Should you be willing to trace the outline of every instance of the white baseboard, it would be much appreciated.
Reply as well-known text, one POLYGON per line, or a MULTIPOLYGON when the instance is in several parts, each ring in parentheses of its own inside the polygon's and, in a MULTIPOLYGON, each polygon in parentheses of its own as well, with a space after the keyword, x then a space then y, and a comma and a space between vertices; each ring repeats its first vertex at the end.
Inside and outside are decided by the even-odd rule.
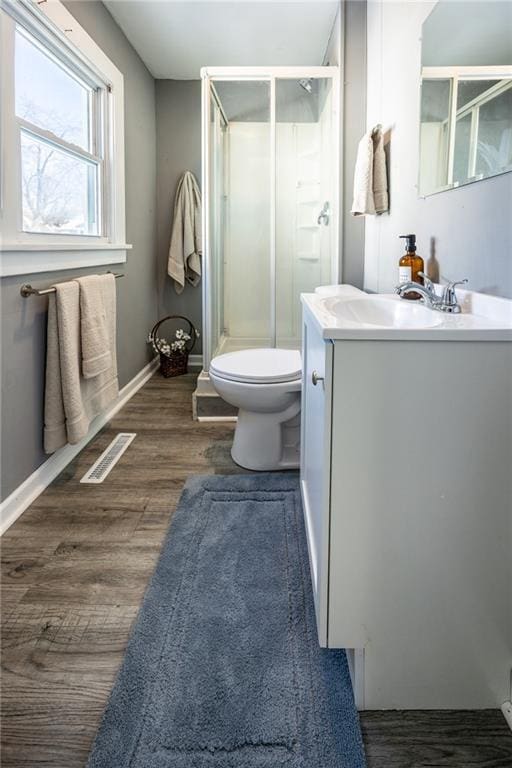
POLYGON ((221 422, 235 423, 238 421, 237 416, 199 416, 195 419, 199 422, 208 423, 206 422, 223 423, 221 422))
POLYGON ((159 361, 157 356, 147 365, 125 386, 121 389, 117 398, 112 403, 105 412, 97 416, 91 424, 88 434, 78 443, 74 445, 67 444, 53 454, 39 467, 16 489, 0 504, 0 536, 4 533, 26 509, 65 468, 99 431, 151 377, 158 367, 159 361))
POLYGON ((361 711, 365 709, 364 702, 364 649, 346 649, 346 654, 352 686, 354 698, 354 702, 357 710, 361 711))
POLYGON ((502 712, 509 727, 512 732, 512 702, 508 701, 504 702, 501 708, 502 712))

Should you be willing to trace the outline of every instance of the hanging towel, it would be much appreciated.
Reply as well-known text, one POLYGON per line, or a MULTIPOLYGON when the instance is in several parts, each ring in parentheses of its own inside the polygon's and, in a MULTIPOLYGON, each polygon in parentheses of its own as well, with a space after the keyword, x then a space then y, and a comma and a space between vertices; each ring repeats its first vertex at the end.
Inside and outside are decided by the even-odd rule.
POLYGON ((107 316, 107 306, 110 306, 115 299, 115 279, 113 273, 103 275, 90 275, 78 279, 80 299, 80 319, 82 375, 85 379, 92 378, 109 369, 112 364, 112 359, 110 347, 109 328, 107 316))
POLYGON ((371 215, 388 211, 388 197, 386 159, 383 143, 382 131, 380 127, 366 133, 359 142, 354 177, 354 194, 351 212, 354 216, 371 215))
POLYGON ((116 398, 119 392, 117 374, 116 343, 116 313, 115 292, 107 295, 105 307, 111 362, 110 367, 93 378, 86 379, 82 375, 80 314, 80 286, 76 280, 55 285, 56 293, 49 296, 47 339, 44 433, 44 449, 46 453, 52 453, 67 443, 75 444, 87 435, 91 420, 104 410, 109 403, 116 398))
POLYGON ((201 226, 201 194, 195 176, 188 170, 182 176, 178 184, 175 200, 173 224, 168 262, 168 274, 173 279, 176 292, 179 294, 183 291, 186 281, 195 286, 199 283, 201 276, 202 239, 201 226))
POLYGON ((386 166, 386 157, 384 149, 384 137, 380 128, 373 132, 372 140, 373 144, 373 196, 375 211, 378 214, 388 211, 389 206, 388 195, 387 169, 386 166))

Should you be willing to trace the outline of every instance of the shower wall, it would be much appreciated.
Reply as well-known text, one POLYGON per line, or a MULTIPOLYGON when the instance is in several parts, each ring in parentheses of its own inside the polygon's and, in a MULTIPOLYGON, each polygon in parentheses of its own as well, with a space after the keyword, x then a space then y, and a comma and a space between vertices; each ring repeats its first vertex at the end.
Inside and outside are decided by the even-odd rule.
POLYGON ((332 156, 330 149, 332 139, 331 98, 327 93, 316 122, 277 122, 276 129, 276 332, 278 346, 299 348, 301 340, 301 315, 300 294, 331 281, 332 268, 331 257, 336 244, 333 238, 334 228, 331 221, 328 225, 318 225, 318 217, 325 202, 329 202, 332 216, 333 205, 332 182, 332 156))

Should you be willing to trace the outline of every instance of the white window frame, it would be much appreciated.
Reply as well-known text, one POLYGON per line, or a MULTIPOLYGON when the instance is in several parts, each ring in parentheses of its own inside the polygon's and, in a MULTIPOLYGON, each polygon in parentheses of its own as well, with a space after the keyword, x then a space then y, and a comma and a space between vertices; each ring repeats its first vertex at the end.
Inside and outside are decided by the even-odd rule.
MULTIPOLYGON (((1 64, 2 112, 0 125, 1 165, 0 188, 0 213, 1 235, 0 276, 52 271, 126 262, 126 251, 132 247, 125 242, 124 120, 124 84, 122 74, 76 21, 59 0, 48 0, 40 6, 32 0, 1 0, 1 64), (20 133, 25 123, 15 116, 14 72, 15 31, 17 26, 25 30, 53 55, 86 82, 97 88, 101 125, 96 132, 101 141, 100 174, 101 180, 98 198, 100 217, 100 232, 96 235, 82 235, 26 232, 22 230, 21 207, 21 166, 20 133)), ((38 128, 34 133, 43 137, 45 132, 38 128)))

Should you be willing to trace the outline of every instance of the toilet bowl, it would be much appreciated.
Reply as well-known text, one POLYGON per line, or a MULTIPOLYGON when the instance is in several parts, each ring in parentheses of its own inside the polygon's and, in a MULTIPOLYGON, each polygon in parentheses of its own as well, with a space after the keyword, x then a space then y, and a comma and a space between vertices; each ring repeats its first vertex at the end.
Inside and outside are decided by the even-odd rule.
POLYGON ((220 396, 227 402, 239 408, 237 423, 231 454, 235 462, 245 468, 259 471, 298 468, 300 452, 301 357, 299 351, 282 349, 249 349, 220 355, 212 359, 209 371, 211 382, 220 396))

